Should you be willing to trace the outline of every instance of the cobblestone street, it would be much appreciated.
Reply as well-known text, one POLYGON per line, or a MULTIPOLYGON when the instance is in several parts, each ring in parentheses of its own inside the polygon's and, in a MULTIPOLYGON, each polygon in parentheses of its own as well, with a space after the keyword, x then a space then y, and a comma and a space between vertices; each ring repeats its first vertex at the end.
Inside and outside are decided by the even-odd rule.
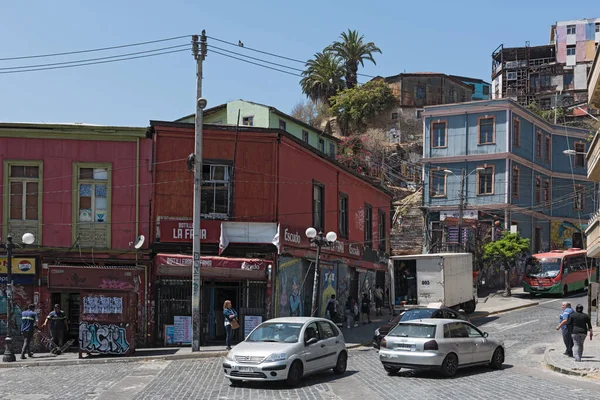
MULTIPOLYGON (((564 376, 547 370, 543 365, 543 352, 547 345, 556 343, 561 339, 555 329, 560 299, 541 299, 539 306, 474 320, 482 329, 505 340, 507 357, 504 370, 498 371, 479 367, 461 370, 454 379, 444 379, 435 373, 402 370, 398 375, 387 375, 380 364, 377 352, 370 348, 351 349, 347 373, 341 378, 328 371, 306 379, 298 388, 290 389, 282 384, 264 384, 252 383, 242 387, 232 387, 222 374, 220 358, 64 366, 56 367, 7 368, 0 371, 0 391, 2 399, 196 399, 384 399, 397 398, 399 394, 408 399, 569 399, 597 399, 600 385, 594 381, 564 376)), ((582 302, 584 298, 572 298, 572 303, 582 302)))

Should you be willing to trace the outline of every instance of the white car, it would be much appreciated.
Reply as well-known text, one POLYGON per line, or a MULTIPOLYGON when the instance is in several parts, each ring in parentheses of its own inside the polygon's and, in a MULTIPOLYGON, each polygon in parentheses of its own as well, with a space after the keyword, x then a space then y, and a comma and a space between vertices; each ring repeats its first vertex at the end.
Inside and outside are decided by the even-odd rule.
POLYGON ((336 374, 342 374, 346 371, 348 354, 346 349, 343 335, 336 325, 330 321, 322 318, 302 317, 286 317, 272 319, 264 322, 254 329, 245 340, 234 347, 226 356, 223 365, 225 376, 230 379, 232 385, 237 385, 244 381, 270 381, 285 380, 288 385, 292 386, 297 385, 303 376, 332 368, 336 374))
POLYGON ((497 339, 489 338, 487 333, 481 331, 469 322, 453 319, 423 319, 401 322, 386 335, 381 341, 379 355, 385 370, 390 373, 397 373, 401 368, 418 369, 438 369, 444 376, 453 376, 459 368, 478 365, 488 365, 495 369, 501 369, 504 361, 505 353, 503 342, 497 339))

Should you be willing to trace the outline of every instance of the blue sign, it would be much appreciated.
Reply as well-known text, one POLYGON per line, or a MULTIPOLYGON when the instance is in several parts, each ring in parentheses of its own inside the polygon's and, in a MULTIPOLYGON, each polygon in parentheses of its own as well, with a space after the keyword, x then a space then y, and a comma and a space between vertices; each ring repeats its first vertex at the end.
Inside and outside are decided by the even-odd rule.
MULTIPOLYGON (((33 275, 27 275, 13 274, 12 277, 13 283, 16 284, 25 285, 29 285, 34 283, 35 276, 33 275)), ((0 284, 7 284, 8 282, 7 275, 5 274, 0 274, 0 284)))

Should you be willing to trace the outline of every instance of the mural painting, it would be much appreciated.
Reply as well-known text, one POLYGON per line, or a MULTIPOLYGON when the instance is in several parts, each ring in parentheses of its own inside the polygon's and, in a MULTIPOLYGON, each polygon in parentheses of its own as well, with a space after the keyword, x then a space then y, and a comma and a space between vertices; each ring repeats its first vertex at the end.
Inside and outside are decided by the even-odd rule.
POLYGON ((79 324, 79 336, 80 348, 85 351, 107 354, 125 354, 130 349, 130 345, 127 341, 126 334, 126 328, 120 324, 107 324, 89 323, 84 321, 79 324))
POLYGON ((304 278, 302 264, 299 259, 284 257, 280 257, 279 267, 276 285, 276 306, 275 317, 294 316, 304 316, 302 284, 304 278))
POLYGON ((585 230, 588 224, 576 224, 566 221, 552 221, 551 225, 551 229, 550 250, 565 250, 573 247, 573 237, 574 233, 580 233, 585 241, 585 230))
POLYGON ((375 278, 376 276, 375 271, 368 271, 364 272, 359 272, 359 299, 362 299, 363 293, 367 293, 368 296, 371 302, 372 307, 374 307, 374 292, 375 278))
POLYGON ((336 267, 332 265, 328 265, 321 268, 321 299, 319 311, 319 315, 322 317, 326 317, 326 310, 327 300, 331 298, 331 295, 336 295, 336 267))
MULTIPOLYGON (((26 309, 28 305, 32 303, 33 299, 33 289, 32 285, 21 285, 13 282, 13 310, 14 320, 11 332, 20 330, 22 310, 26 309)), ((1 279, 6 277, 0 277, 0 312, 0 316, 6 316, 8 305, 7 292, 6 294, 7 286, 5 280, 1 279)), ((0 336, 6 336, 7 328, 6 320, 0 320, 0 336)), ((3 344, 4 339, 2 337, 0 345, 3 344)))
POLYGON ((337 270, 338 274, 337 279, 337 292, 336 297, 338 300, 340 307, 339 312, 343 312, 347 300, 350 295, 351 280, 351 276, 348 265, 343 264, 339 264, 337 270))

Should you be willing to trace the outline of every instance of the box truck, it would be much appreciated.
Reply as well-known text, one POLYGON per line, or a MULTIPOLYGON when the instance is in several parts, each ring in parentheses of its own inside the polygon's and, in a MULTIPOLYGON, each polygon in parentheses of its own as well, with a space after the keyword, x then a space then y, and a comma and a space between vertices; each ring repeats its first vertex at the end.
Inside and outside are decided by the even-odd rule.
POLYGON ((477 300, 476 291, 473 280, 472 253, 440 253, 438 254, 427 254, 394 256, 390 257, 389 270, 392 281, 390 287, 390 297, 393 302, 395 310, 410 307, 445 307, 462 310, 467 313, 471 313, 475 311, 477 300))

